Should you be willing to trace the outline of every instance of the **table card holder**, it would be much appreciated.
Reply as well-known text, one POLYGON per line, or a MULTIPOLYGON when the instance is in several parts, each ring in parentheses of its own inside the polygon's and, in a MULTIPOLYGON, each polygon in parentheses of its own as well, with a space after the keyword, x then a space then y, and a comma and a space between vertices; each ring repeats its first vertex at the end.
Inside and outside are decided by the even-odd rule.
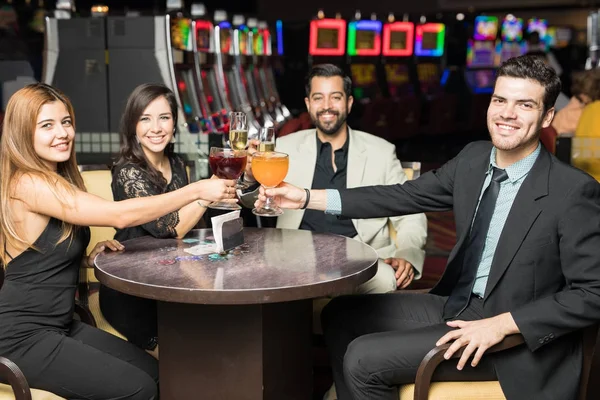
POLYGON ((244 244, 243 223, 243 219, 239 217, 241 212, 238 210, 232 212, 214 217, 211 218, 213 234, 215 241, 217 253, 223 253, 240 245, 244 244))

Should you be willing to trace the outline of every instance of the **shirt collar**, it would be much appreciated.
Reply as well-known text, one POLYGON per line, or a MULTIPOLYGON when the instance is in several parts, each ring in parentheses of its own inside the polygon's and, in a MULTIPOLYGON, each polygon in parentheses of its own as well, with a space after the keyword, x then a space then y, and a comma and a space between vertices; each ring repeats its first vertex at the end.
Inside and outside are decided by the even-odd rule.
MULTIPOLYGON (((340 150, 344 153, 347 154, 349 148, 350 134, 349 128, 347 128, 348 130, 347 138, 344 144, 341 148, 335 151, 340 151, 340 150)), ((317 143, 317 153, 319 154, 321 153, 324 142, 321 141, 315 129, 315 135, 317 143)))
MULTIPOLYGON (((526 176, 533 166, 539 155, 541 151, 541 145, 539 142, 538 145, 532 153, 526 157, 512 164, 505 168, 508 176, 508 180, 512 183, 516 182, 526 176)), ((496 147, 493 147, 490 156, 490 162, 487 174, 492 174, 492 167, 499 168, 496 162, 496 155, 497 151, 496 147)))

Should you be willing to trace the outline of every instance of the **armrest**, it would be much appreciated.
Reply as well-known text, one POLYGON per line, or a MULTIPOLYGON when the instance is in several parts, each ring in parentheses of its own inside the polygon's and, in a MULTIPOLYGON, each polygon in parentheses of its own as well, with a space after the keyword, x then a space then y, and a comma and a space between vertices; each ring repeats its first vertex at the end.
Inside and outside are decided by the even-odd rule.
POLYGON ((26 379, 22 372, 15 363, 3 357, 0 357, 0 376, 7 380, 13 391, 14 392, 15 400, 32 400, 32 397, 30 389, 26 379))
POLYGON ((94 317, 90 310, 86 307, 82 305, 77 301, 76 300, 75 306, 74 313, 78 315, 79 316, 81 321, 93 327, 97 327, 97 325, 94 317))
MULTIPOLYGON (((422 361, 418 369, 415 384, 414 400, 427 400, 428 398, 432 375, 439 364, 445 360, 443 356, 452 343, 446 343, 429 351, 422 361)), ((512 348, 522 344, 524 340, 523 336, 519 334, 515 334, 506 337, 503 341, 488 349, 485 354, 494 353, 512 348)), ((456 359, 462 356, 464 350, 464 346, 454 354, 450 359, 456 359)))

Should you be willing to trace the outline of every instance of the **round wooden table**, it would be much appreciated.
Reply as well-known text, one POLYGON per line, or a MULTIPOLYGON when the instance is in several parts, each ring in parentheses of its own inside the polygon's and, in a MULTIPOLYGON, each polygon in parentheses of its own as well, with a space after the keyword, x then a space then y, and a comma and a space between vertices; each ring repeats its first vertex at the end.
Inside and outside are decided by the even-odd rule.
POLYGON ((275 399, 312 399, 311 343, 312 299, 333 294, 347 293, 376 274, 378 256, 374 249, 358 241, 338 235, 322 234, 299 230, 244 228, 245 244, 223 256, 214 253, 206 254, 213 242, 212 230, 204 229, 191 231, 184 239, 158 239, 148 236, 123 242, 125 250, 121 252, 105 252, 97 255, 95 274, 101 283, 116 290, 133 295, 157 300, 160 350, 160 391, 162 400, 199 398, 236 400, 275 399))

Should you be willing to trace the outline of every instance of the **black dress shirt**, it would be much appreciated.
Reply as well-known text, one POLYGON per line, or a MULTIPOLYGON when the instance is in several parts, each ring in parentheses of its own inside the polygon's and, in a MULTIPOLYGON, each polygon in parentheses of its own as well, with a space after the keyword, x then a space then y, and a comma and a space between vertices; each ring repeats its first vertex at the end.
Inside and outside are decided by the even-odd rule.
MULTIPOLYGON (((344 145, 339 149, 334 152, 336 171, 334 171, 331 158, 332 156, 332 148, 330 143, 323 143, 315 133, 317 144, 317 157, 312 185, 311 189, 345 189, 347 186, 347 169, 349 142, 350 140, 349 135, 344 145)), ((357 232, 351 220, 347 219, 339 219, 333 215, 325 214, 322 212, 307 209, 304 214, 300 227, 300 229, 310 230, 315 232, 339 234, 348 237, 355 237, 357 232)))

